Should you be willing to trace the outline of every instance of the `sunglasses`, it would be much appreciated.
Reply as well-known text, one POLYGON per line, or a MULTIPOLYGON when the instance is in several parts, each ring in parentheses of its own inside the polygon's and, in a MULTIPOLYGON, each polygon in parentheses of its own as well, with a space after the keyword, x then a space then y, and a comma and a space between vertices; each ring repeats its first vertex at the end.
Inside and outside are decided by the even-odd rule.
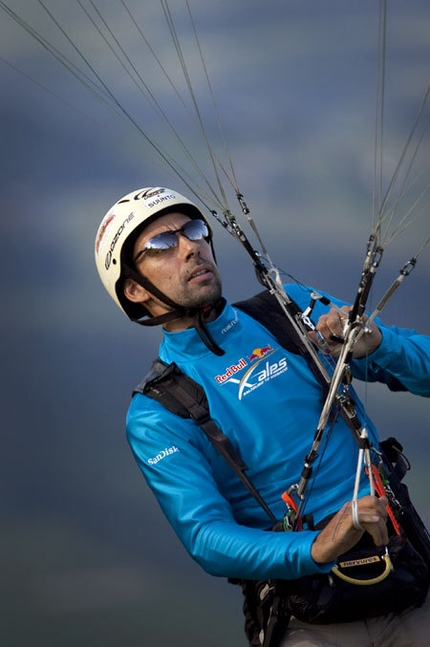
POLYGON ((175 230, 169 230, 156 235, 148 240, 143 248, 138 252, 134 258, 134 263, 138 260, 142 254, 148 251, 162 252, 175 247, 178 245, 178 236, 181 235, 191 241, 210 240, 210 235, 208 227, 203 220, 195 219, 188 221, 182 228, 175 230))

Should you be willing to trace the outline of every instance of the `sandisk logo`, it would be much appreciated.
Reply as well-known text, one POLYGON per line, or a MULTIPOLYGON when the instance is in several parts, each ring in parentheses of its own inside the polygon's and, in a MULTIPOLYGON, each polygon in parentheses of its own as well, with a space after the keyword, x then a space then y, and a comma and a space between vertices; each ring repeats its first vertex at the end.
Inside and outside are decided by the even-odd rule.
POLYGON ((179 448, 177 446, 173 445, 170 447, 166 448, 160 452, 154 457, 147 460, 148 464, 153 465, 157 464, 160 461, 168 456, 173 454, 177 452, 179 452, 179 448))

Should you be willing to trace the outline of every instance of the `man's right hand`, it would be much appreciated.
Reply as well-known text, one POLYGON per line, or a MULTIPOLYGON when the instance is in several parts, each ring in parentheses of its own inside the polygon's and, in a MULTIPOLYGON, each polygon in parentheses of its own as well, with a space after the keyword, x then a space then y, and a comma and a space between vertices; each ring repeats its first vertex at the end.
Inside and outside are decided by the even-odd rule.
POLYGON ((373 538, 375 545, 380 546, 388 545, 388 532, 386 523, 387 517, 386 507, 387 503, 387 497, 378 498, 370 495, 358 499, 357 518, 362 529, 358 529, 354 526, 352 514, 352 502, 347 502, 315 539, 311 551, 312 558, 318 563, 329 563, 353 547, 360 539, 364 532, 368 532, 373 538))

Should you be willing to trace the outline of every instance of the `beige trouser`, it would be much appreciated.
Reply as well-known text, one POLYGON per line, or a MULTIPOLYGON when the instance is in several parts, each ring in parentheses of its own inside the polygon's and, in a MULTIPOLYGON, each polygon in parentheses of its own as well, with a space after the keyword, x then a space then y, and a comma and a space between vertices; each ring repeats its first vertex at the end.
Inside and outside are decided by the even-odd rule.
POLYGON ((408 610, 397 616, 393 614, 363 621, 325 625, 311 625, 292 618, 286 635, 280 647, 416 647, 430 647, 430 595, 423 606, 417 609, 408 610))

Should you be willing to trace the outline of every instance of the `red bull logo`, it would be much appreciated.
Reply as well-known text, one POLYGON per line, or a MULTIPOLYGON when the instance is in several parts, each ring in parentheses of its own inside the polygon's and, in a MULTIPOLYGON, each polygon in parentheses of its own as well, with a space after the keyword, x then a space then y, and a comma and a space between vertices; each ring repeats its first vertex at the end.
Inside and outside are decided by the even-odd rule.
POLYGON ((218 383, 222 383, 226 381, 230 378, 235 374, 243 369, 247 366, 247 361, 243 358, 241 358, 238 363, 230 366, 226 368, 225 373, 220 375, 215 375, 215 379, 218 383))
POLYGON ((251 354, 248 358, 249 362, 256 360, 262 359, 265 355, 271 351, 273 351, 273 348, 269 345, 261 348, 255 348, 251 354))

